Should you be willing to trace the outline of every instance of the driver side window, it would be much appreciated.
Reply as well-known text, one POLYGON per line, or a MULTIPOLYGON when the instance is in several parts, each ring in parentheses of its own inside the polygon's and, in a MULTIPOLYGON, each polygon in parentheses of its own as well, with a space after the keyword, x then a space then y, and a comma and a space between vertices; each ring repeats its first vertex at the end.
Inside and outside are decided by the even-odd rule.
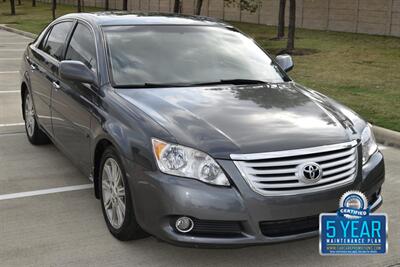
POLYGON ((62 55, 66 38, 74 22, 68 21, 65 22, 61 22, 54 25, 49 31, 43 39, 43 40, 39 48, 51 56, 58 60, 62 60, 62 55))
POLYGON ((95 41, 92 33, 89 28, 79 22, 75 29, 70 42, 68 46, 66 55, 64 60, 74 60, 79 61, 83 63, 96 74, 97 72, 97 67, 96 52, 95 41))

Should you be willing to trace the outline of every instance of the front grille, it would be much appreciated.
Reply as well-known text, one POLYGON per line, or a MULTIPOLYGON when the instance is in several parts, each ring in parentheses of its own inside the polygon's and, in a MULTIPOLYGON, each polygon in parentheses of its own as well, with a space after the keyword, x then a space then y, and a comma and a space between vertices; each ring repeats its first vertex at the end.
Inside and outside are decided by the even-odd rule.
POLYGON ((271 237, 276 237, 292 235, 316 231, 319 229, 319 214, 314 216, 304 217, 300 218, 283 220, 272 221, 268 221, 260 222, 260 229, 263 235, 271 237))
POLYGON ((242 175, 253 190, 258 193, 265 196, 276 195, 286 195, 313 192, 340 186, 353 182, 357 173, 358 162, 357 141, 347 143, 302 149, 263 153, 251 154, 232 154, 231 156, 242 175), (318 163, 322 170, 322 174, 321 179, 313 183, 307 182, 299 178, 300 166, 310 163, 318 163))

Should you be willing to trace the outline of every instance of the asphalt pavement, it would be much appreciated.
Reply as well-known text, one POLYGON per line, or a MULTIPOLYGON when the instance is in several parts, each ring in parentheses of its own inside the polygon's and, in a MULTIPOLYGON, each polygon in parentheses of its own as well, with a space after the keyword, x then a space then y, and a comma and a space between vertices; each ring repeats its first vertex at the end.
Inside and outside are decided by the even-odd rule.
POLYGON ((400 197, 400 149, 380 146, 385 156, 387 173, 383 191, 384 202, 379 211, 387 213, 389 217, 389 250, 386 255, 370 256, 320 256, 318 251, 319 237, 293 242, 233 249, 201 249, 176 247, 159 241, 153 237, 131 242, 119 242, 109 234, 102 216, 100 204, 94 197, 90 182, 52 145, 32 146, 25 136, 21 111, 19 67, 24 49, 31 39, 12 33, 0 30, 0 266, 278 266, 400 266, 400 229, 399 225, 400 197))

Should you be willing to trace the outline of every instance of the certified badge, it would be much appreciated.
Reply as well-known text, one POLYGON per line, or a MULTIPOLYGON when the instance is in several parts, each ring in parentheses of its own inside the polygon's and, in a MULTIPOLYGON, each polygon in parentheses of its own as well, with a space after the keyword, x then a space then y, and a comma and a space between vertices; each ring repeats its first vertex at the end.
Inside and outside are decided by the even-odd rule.
POLYGON ((326 213, 320 214, 320 255, 327 255, 360 254, 385 254, 387 251, 387 218, 386 214, 370 214, 370 211, 367 199, 364 194, 358 191, 349 191, 342 196, 339 202, 339 208, 337 213, 326 213))
POLYGON ((357 219, 363 216, 365 216, 369 214, 368 202, 366 197, 363 193, 356 191, 348 191, 342 196, 339 202, 339 207, 338 214, 350 219, 357 219))

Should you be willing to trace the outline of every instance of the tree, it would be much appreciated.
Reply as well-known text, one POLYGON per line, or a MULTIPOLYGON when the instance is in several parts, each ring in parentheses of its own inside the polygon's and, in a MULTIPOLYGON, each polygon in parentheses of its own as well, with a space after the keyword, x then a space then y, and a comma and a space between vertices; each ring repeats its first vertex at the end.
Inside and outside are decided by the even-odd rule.
POLYGON ((57 5, 56 0, 52 0, 52 17, 54 21, 56 17, 55 10, 56 12, 56 7, 57 5))
POLYGON ((294 50, 295 33, 296 21, 296 0, 290 0, 289 20, 288 40, 287 43, 287 52, 290 53, 294 50))
POLYGON ((176 13, 182 13, 180 12, 181 10, 181 4, 180 0, 175 0, 174 3, 174 8, 173 12, 176 13))
POLYGON ((21 0, 18 0, 17 3, 18 6, 22 5, 21 4, 21 0))
POLYGON ((32 7, 36 7, 36 0, 32 0, 32 7))
POLYGON ((277 39, 281 39, 284 38, 285 34, 285 16, 286 0, 280 0, 279 9, 278 23, 277 32, 277 39))
POLYGON ((256 12, 259 7, 260 7, 261 3, 262 0, 224 0, 224 4, 229 7, 233 6, 234 7, 238 7, 240 10, 244 11, 248 11, 252 13, 256 12))
POLYGON ((128 0, 123 0, 123 10, 126 10, 124 11, 128 10, 128 0))
MULTIPOLYGON (((296 12, 296 0, 290 0, 289 19, 289 27, 287 44, 286 51, 284 52, 291 53, 292 53, 294 49, 295 32, 296 12)), ((254 13, 259 8, 261 4, 261 0, 224 0, 224 2, 227 6, 238 5, 240 9, 254 13)), ((284 13, 283 14, 280 18, 278 24, 280 24, 282 18, 284 22, 284 13)), ((280 13, 283 9, 283 13, 285 9, 281 6, 280 5, 280 13)), ((279 36, 279 32, 277 35, 279 36)))
POLYGON ((82 5, 81 0, 77 0, 77 11, 79 14, 82 10, 82 5))
POLYGON ((109 10, 109 0, 105 0, 105 10, 109 10))
POLYGON ((15 8, 15 0, 10 0, 11 10, 11 15, 16 15, 15 8))
POLYGON ((203 0, 197 0, 196 5, 195 11, 195 15, 199 15, 201 14, 201 10, 203 2, 203 0))

